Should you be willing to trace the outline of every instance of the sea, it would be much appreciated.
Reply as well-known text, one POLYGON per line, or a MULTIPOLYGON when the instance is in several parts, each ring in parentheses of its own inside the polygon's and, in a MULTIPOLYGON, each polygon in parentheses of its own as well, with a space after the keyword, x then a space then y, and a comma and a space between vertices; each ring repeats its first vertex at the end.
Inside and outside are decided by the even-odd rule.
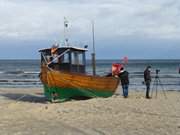
MULTIPOLYGON (((130 81, 129 90, 134 90, 136 91, 145 90, 145 86, 143 82, 144 81, 143 77, 143 73, 146 67, 149 65, 153 68, 151 68, 152 76, 152 81, 151 86, 152 88, 157 86, 159 90, 169 90, 180 91, 180 75, 179 71, 180 65, 180 60, 171 60, 173 59, 165 60, 156 60, 152 59, 154 60, 128 60, 128 64, 125 64, 125 68, 129 73, 129 79, 130 81), (159 79, 155 78, 156 74, 156 70, 159 70, 158 77, 158 78, 159 79), (158 82, 157 84, 155 83, 158 82)), ((0 87, 3 88, 21 88, 38 87, 42 87, 42 83, 41 83, 39 78, 40 68, 40 60, 0 60, 0 87)), ((120 60, 97 60, 96 63, 96 74, 100 76, 104 76, 111 72, 112 64, 115 63, 122 63, 122 61, 120 60)), ((86 64, 86 71, 88 74, 92 74, 91 60, 87 60, 86 64)))

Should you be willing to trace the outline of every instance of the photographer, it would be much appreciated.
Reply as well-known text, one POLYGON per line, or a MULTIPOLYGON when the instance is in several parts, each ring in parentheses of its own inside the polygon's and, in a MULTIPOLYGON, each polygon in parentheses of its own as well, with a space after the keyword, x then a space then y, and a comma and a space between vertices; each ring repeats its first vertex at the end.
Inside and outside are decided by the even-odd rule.
POLYGON ((144 72, 144 80, 146 87, 146 98, 149 99, 150 98, 149 94, 150 90, 151 78, 151 70, 150 72, 151 66, 147 66, 147 67, 144 72))

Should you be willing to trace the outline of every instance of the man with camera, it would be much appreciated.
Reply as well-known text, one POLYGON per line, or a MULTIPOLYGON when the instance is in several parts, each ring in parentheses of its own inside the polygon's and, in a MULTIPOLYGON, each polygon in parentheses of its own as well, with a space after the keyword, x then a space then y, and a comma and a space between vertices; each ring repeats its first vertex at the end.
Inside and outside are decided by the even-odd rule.
POLYGON ((150 72, 151 66, 147 66, 147 67, 144 72, 144 80, 146 87, 146 98, 148 99, 152 98, 149 96, 150 89, 151 79, 151 70, 150 72))

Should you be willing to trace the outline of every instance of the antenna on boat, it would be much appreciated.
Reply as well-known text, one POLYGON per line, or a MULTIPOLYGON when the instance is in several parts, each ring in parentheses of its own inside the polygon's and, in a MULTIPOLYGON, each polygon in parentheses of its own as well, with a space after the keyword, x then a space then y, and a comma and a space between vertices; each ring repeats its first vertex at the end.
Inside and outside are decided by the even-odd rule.
POLYGON ((95 45, 94 32, 94 21, 92 21, 92 33, 93 47, 93 53, 91 54, 92 56, 92 64, 93 74, 95 77, 96 73, 96 64, 95 60, 96 62, 95 55, 95 45))
POLYGON ((64 19, 64 44, 65 46, 69 46, 67 34, 68 24, 68 22, 65 16, 64 19))

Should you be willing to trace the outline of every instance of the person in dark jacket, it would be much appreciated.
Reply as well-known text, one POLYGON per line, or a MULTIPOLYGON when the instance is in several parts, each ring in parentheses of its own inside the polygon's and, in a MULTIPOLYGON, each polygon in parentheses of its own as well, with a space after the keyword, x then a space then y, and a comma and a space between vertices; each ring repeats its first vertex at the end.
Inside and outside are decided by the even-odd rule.
POLYGON ((126 71, 125 71, 123 67, 120 69, 119 78, 120 78, 123 91, 123 95, 126 99, 128 97, 128 93, 129 79, 129 73, 126 71))
POLYGON ((148 98, 150 98, 149 94, 150 90, 151 78, 151 71, 150 70, 151 66, 147 66, 144 72, 144 80, 146 87, 146 98, 150 99, 148 98))

